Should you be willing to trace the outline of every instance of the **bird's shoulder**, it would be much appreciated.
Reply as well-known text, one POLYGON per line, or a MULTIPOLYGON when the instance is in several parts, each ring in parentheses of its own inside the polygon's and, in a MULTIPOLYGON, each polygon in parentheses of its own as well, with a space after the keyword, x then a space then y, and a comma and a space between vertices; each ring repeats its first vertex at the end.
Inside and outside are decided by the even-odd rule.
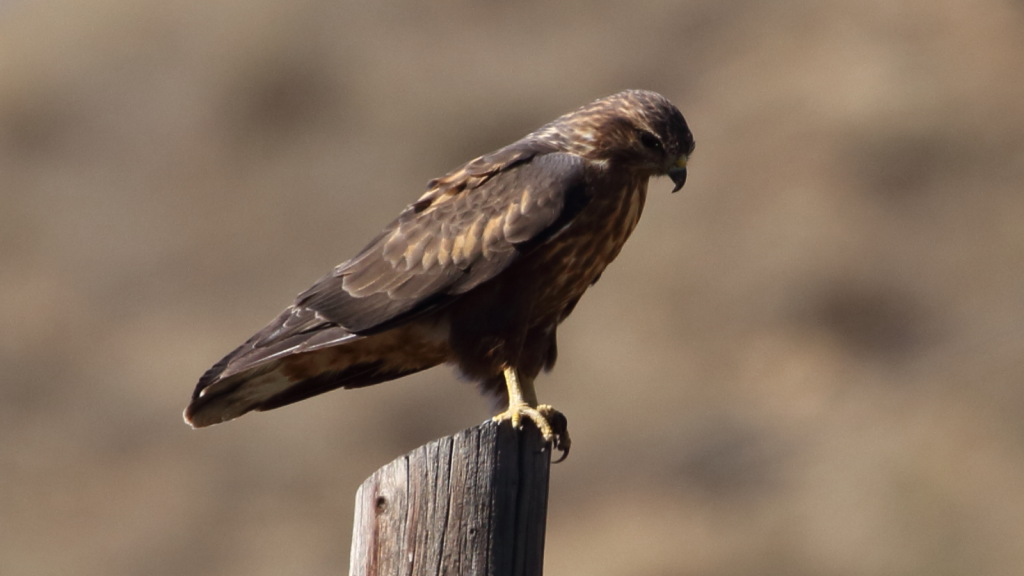
POLYGON ((549 171, 554 167, 550 161, 557 159, 563 162, 562 170, 555 169, 568 177, 578 168, 582 168, 584 163, 581 159, 563 152, 553 142, 531 135, 488 154, 477 157, 442 176, 431 180, 427 184, 427 189, 417 201, 408 206, 399 219, 428 214, 470 196, 479 201, 484 196, 496 196, 504 192, 508 200, 513 200, 518 188, 506 182, 493 182, 497 178, 510 175, 533 175, 541 171, 549 171))

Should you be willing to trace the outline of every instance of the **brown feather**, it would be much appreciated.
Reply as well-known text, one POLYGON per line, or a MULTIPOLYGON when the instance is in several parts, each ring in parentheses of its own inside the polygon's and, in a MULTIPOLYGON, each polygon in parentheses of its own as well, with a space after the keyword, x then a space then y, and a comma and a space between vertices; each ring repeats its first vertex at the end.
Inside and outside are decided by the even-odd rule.
MULTIPOLYGON (((298 297, 301 304, 319 312, 330 321, 355 333, 369 332, 402 315, 414 315, 451 296, 491 279, 529 251, 517 245, 565 225, 563 207, 570 206, 576 211, 586 201, 573 197, 581 194, 585 164, 577 157, 562 154, 528 157, 519 149, 516 163, 503 162, 502 169, 483 170, 484 158, 476 161, 475 173, 488 175, 486 179, 453 195, 436 198, 430 206, 417 212, 413 204, 356 258, 343 265, 298 297), (424 266, 424 255, 431 239, 437 240, 437 265, 424 266), (488 222, 495 219, 504 220, 500 236, 484 237, 488 222), (524 202, 523 193, 545 200, 543 204, 531 201, 529 214, 523 214, 519 207, 524 202), (386 295, 390 302, 378 302, 382 295, 386 295)), ((450 178, 437 186, 452 186, 467 179, 473 172, 464 169, 459 180, 450 178)))

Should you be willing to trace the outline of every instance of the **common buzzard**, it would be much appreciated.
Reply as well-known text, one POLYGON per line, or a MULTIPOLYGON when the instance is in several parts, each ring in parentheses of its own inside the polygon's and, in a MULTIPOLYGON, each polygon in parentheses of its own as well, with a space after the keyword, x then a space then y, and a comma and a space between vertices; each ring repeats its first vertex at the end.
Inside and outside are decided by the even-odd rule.
POLYGON ((542 370, 550 370, 556 361, 556 329, 618 253, 640 218, 650 176, 668 175, 680 190, 695 142, 682 114, 665 98, 655 92, 630 90, 593 102, 546 125, 522 139, 429 182, 425 195, 409 206, 356 256, 341 264, 297 297, 296 301, 268 325, 202 375, 183 417, 195 428, 231 420, 252 410, 267 411, 338 388, 355 388, 377 384, 448 362, 508 406, 497 418, 517 426, 528 417, 557 448, 568 449, 568 435, 551 427, 558 412, 537 402, 533 381, 542 370))

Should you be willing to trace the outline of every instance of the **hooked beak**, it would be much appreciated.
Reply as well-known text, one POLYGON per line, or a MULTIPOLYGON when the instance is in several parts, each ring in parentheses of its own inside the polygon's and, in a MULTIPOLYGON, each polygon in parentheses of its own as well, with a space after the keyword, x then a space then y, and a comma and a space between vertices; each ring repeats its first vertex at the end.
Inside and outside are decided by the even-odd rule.
POLYGON ((675 184, 675 188, 671 191, 674 193, 680 190, 683 186, 686 180, 687 174, 687 169, 686 169, 688 157, 684 154, 668 172, 668 175, 675 184))

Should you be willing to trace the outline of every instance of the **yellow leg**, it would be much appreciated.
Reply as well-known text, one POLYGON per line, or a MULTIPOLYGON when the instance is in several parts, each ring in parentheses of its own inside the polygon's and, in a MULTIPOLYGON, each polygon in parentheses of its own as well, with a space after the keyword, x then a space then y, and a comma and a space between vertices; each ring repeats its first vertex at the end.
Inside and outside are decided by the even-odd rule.
POLYGON ((539 430, 546 442, 551 442, 553 446, 563 452, 562 460, 567 456, 571 442, 565 424, 565 417, 550 405, 539 405, 532 379, 521 382, 515 370, 509 367, 504 369, 504 374, 508 391, 508 410, 494 417, 495 422, 510 420, 514 429, 521 429, 521 422, 523 417, 532 420, 539 430), (557 430, 552 426, 551 421, 556 421, 557 430))

